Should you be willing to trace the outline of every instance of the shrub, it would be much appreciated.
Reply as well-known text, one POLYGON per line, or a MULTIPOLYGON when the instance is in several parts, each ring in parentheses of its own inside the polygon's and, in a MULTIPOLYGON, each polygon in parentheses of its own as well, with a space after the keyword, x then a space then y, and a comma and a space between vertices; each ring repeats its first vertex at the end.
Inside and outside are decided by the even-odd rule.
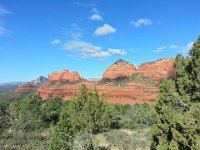
POLYGON ((61 113, 61 116, 60 120, 56 126, 52 135, 50 149, 53 150, 61 149, 63 148, 70 149, 70 145, 73 141, 72 139, 74 138, 76 133, 82 134, 89 133, 95 134, 100 132, 109 130, 111 128, 112 124, 112 112, 109 106, 104 102, 104 98, 100 98, 97 90, 95 88, 93 91, 89 91, 84 84, 80 88, 80 93, 79 93, 73 97, 68 106, 64 107, 61 113))
POLYGON ((105 78, 101 79, 100 81, 98 81, 97 85, 101 85, 106 84, 111 82, 111 79, 107 78, 105 78))
POLYGON ((64 105, 64 103, 61 98, 57 97, 54 97, 53 99, 46 101, 43 102, 40 107, 41 115, 41 119, 49 124, 53 124, 53 125, 57 123, 59 121, 59 117, 61 112, 61 110, 64 105))
POLYGON ((41 98, 36 95, 30 95, 32 96, 28 96, 25 100, 20 102, 16 101, 10 104, 9 108, 10 114, 10 115, 13 119, 12 127, 16 129, 21 129, 26 131, 30 131, 39 129, 45 127, 45 123, 40 119, 41 114, 40 107, 42 103, 41 98))
POLYGON ((117 77, 119 78, 115 78, 113 81, 113 86, 121 86, 119 87, 123 86, 126 86, 129 81, 129 78, 127 77, 117 77))
POLYGON ((153 121, 152 115, 153 111, 154 111, 153 106, 150 106, 146 104, 136 104, 134 105, 114 105, 112 106, 115 111, 116 116, 119 118, 119 126, 122 128, 135 129, 139 128, 150 127, 152 125, 153 121))
POLYGON ((112 148, 115 147, 117 149, 136 150, 137 149, 146 149, 150 147, 150 138, 149 130, 144 129, 142 130, 133 131, 117 130, 112 130, 104 133, 104 135, 109 143, 110 143, 110 146, 108 147, 112 148))

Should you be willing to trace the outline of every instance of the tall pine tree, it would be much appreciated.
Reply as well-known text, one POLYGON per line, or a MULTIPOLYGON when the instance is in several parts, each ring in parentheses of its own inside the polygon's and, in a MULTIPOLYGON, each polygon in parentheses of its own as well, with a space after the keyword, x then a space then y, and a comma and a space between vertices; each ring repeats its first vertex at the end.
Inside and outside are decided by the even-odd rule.
POLYGON ((185 58, 179 54, 177 56, 175 60, 174 65, 176 69, 176 81, 168 80, 164 80, 160 86, 160 91, 157 104, 155 105, 154 124, 151 130, 152 138, 152 142, 151 149, 162 150, 199 150, 200 146, 200 36, 197 41, 193 45, 193 46, 189 52, 189 57, 185 58))

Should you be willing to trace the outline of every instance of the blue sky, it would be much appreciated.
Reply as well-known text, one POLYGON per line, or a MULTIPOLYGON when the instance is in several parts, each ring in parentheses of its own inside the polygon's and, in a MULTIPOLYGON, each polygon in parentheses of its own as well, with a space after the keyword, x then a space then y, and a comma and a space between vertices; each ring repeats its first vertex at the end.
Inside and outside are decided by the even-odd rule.
POLYGON ((56 0, 19 0, 15 1, 9 0, 0 0, 0 83, 4 82, 21 81, 29 81, 34 79, 41 75, 45 76, 54 71, 59 71, 65 68, 71 71, 77 70, 84 78, 100 78, 107 67, 120 58, 133 63, 137 66, 141 63, 167 57, 175 57, 177 53, 181 53, 186 56, 187 50, 198 37, 200 33, 200 8, 200 0, 118 0, 56 0))

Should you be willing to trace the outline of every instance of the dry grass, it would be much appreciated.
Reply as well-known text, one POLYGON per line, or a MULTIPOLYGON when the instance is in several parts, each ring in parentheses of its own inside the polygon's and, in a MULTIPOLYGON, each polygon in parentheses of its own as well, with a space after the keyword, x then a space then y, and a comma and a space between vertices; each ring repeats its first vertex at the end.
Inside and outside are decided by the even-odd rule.
POLYGON ((108 148, 110 144, 107 140, 105 136, 102 134, 98 134, 94 137, 98 140, 98 146, 103 147, 104 147, 108 148))
POLYGON ((149 133, 149 129, 135 130, 122 129, 118 130, 114 130, 96 135, 95 137, 98 141, 98 145, 101 147, 107 148, 109 150, 149 150, 150 148, 149 133))

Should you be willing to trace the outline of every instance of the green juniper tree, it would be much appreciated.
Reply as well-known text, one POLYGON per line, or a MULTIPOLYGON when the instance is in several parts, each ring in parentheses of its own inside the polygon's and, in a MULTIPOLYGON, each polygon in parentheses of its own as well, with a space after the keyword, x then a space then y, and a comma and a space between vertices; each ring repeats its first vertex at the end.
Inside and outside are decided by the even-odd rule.
MULTIPOLYGON (((80 141, 76 141, 76 134, 80 135, 95 134, 100 132, 109 130, 111 128, 112 124, 112 112, 110 108, 104 101, 105 100, 100 98, 97 90, 95 89, 91 91, 90 92, 84 84, 80 88, 80 92, 72 98, 72 99, 67 106, 62 109, 61 113, 61 117, 54 130, 51 137, 50 148, 52 150, 65 150, 72 149, 73 145, 74 142, 80 146, 82 145, 79 143, 85 143, 80 141)), ((90 146, 86 148, 83 144, 84 149, 92 150, 94 149, 92 143, 90 146)))
POLYGON ((193 46, 189 52, 189 57, 185 58, 179 54, 176 57, 174 65, 176 69, 176 81, 168 80, 164 80, 160 86, 160 91, 157 104, 155 105, 154 124, 151 129, 152 137, 152 144, 151 149, 164 150, 176 150, 180 149, 189 150, 198 150, 200 147, 200 36, 197 41, 193 45, 193 46))

